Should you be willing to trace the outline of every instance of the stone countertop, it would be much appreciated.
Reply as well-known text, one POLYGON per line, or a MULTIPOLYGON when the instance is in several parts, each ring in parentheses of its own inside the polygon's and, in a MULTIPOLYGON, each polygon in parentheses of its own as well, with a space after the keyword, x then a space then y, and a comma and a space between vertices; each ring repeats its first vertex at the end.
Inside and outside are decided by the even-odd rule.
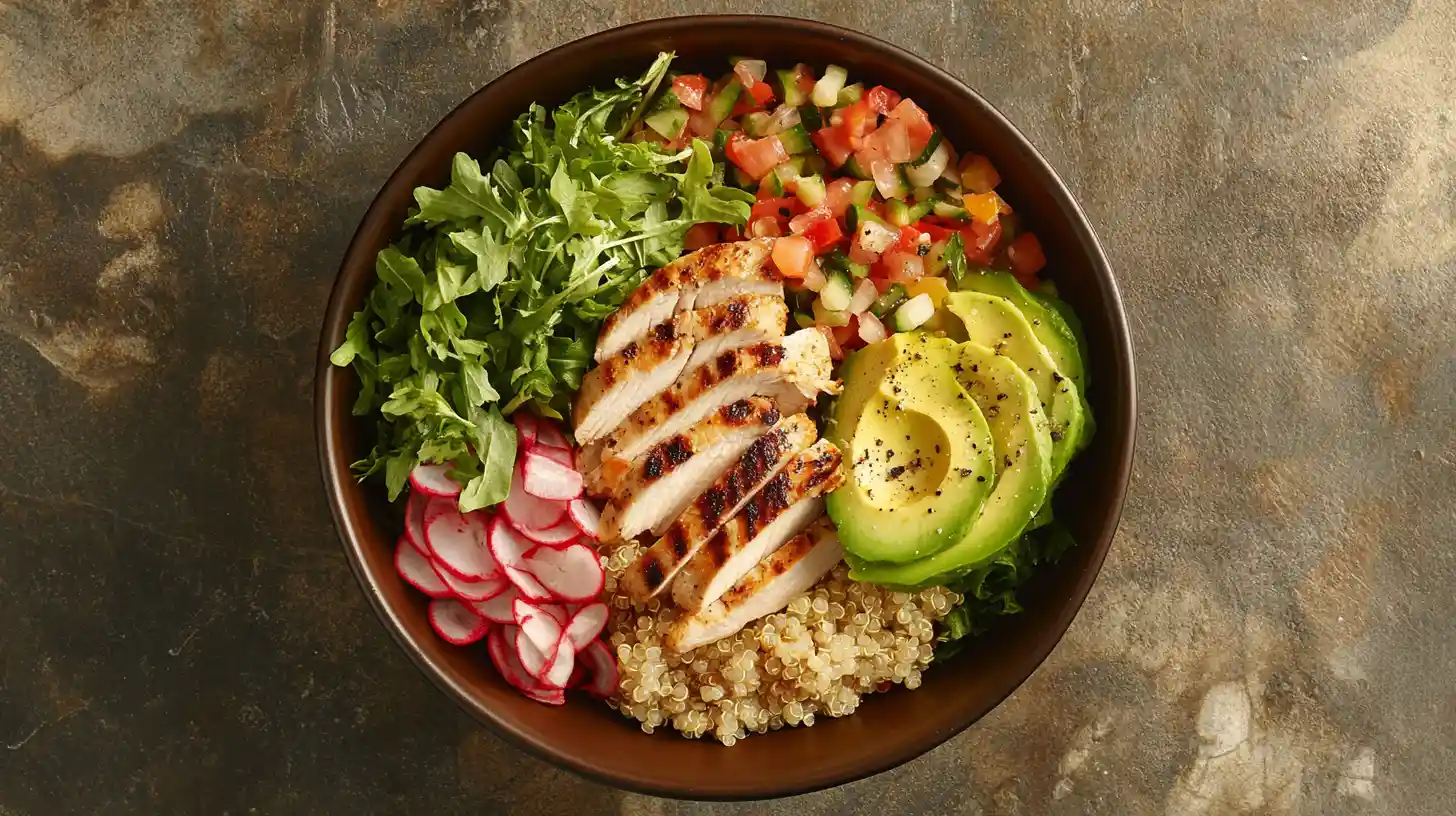
POLYGON ((1456 7, 1450 2, 994 0, 763 3, 333 0, 214 2, 0 0, 0 446, 8 455, 0 485, 0 814, 572 813, 1429 814, 1456 812, 1456 555, 1456 436, 1456 309, 1456 7), (471 721, 415 671, 366 606, 333 535, 314 463, 310 386, 318 321, 342 250, 374 192, 412 144, 465 95, 511 66, 574 37, 659 14, 721 10, 796 13, 875 33, 929 58, 984 92, 1044 150, 1096 223, 1127 296, 1142 387, 1141 446, 1122 529, 1104 573, 1064 642, 1026 685, 980 724, 924 758, 869 781, 758 808, 669 802, 613 792, 518 753, 471 721))

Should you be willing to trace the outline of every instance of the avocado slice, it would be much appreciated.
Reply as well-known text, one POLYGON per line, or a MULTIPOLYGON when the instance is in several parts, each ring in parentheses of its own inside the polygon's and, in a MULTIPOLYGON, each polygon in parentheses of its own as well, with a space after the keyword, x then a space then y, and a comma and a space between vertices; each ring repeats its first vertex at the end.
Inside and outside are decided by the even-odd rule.
POLYGON ((960 289, 998 296, 1007 299, 1019 309, 1030 324, 1034 335, 1046 348, 1059 372, 1072 380, 1080 387, 1084 386, 1084 360, 1078 337, 1059 311, 1052 308, 1037 295, 1027 290, 1009 273, 987 270, 983 272, 966 275, 959 283, 960 289))
POLYGON ((967 394, 954 373, 962 352, 954 342, 920 333, 901 333, 851 354, 840 369, 845 389, 835 402, 826 434, 842 451, 848 472, 845 485, 829 495, 825 503, 847 553, 860 559, 897 564, 922 559, 956 544, 966 535, 995 483, 994 442, 982 409, 967 394))
POLYGON ((990 348, 1015 362, 1036 385, 1036 390, 1051 425, 1053 482, 1059 480, 1071 459, 1083 446, 1083 434, 1086 427, 1086 409, 1077 384, 1058 370, 1049 351, 1037 338, 1032 326, 1017 306, 1005 298, 973 291, 963 291, 950 294, 945 306, 963 322, 970 341, 990 348))
POLYGON ((906 564, 870 563, 851 559, 851 578, 896 586, 916 586, 947 583, 979 566, 1016 540, 1043 508, 1052 482, 1052 444, 1050 427, 1033 380, 1010 359, 981 344, 970 342, 960 345, 961 357, 954 369, 959 380, 988 421, 995 448, 996 485, 964 537, 954 545, 938 553, 906 564))

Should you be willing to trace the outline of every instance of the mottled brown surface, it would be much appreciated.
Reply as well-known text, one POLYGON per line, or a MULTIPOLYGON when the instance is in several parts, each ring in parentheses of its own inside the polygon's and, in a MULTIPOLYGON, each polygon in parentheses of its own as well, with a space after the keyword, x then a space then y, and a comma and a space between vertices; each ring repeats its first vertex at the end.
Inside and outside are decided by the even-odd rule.
POLYGON ((988 814, 1321 813, 1434 814, 1456 812, 1456 558, 1452 552, 1456 498, 1456 317, 1456 4, 1427 2, 1094 0, 711 3, 345 0, 214 2, 0 0, 0 409, 7 462, 0 484, 0 814, 219 813, 945 813, 988 814), (416 673, 364 605, 328 523, 313 459, 309 391, 315 330, 340 252, 371 196, 412 143, 473 88, 543 49, 604 27, 664 13, 727 10, 797 13, 872 32, 918 52, 980 88, 1032 137, 1072 186, 1099 230, 1123 284, 1139 354, 1143 440, 1122 534, 1086 608, 1047 665, 983 723, 922 759, 873 780, 759 809, 666 802, 612 792, 525 757, 468 720, 416 673))

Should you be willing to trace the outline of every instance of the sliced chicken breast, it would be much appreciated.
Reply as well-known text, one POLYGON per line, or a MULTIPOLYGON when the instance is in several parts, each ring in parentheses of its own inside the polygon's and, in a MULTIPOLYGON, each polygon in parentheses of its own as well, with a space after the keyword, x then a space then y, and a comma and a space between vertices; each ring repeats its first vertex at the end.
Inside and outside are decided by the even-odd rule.
POLYGON ((578 393, 573 418, 577 443, 586 445, 610 433, 645 402, 670 387, 683 371, 689 371, 728 350, 783 339, 789 311, 781 296, 749 294, 737 296, 712 306, 683 313, 655 326, 645 338, 635 340, 588 372, 578 393))
POLYGON ((761 396, 729 403, 700 423, 656 446, 635 463, 602 514, 600 525, 602 540, 609 542, 631 539, 650 528, 660 534, 700 494, 735 463, 753 441, 768 432, 782 418, 773 401, 761 396))
POLYGON ((620 585, 629 597, 643 604, 663 592, 678 572, 721 527, 729 519, 739 512, 758 490, 797 455, 816 442, 817 431, 811 419, 805 413, 784 417, 772 430, 752 442, 738 460, 705 491, 668 527, 660 538, 634 561, 624 573, 620 585))
POLYGON ((712 245, 685 256, 653 272, 603 324, 597 343, 595 359, 600 362, 614 355, 630 343, 645 336, 651 328, 681 312, 713 305, 739 294, 762 294, 783 296, 782 277, 768 261, 772 247, 772 239, 756 239, 748 241, 712 245))
POLYGON ((842 560, 844 551, 831 523, 822 517, 806 531, 792 538, 772 554, 763 560, 718 599, 697 614, 683 614, 670 628, 665 638, 666 645, 675 652, 681 653, 731 636, 753 621, 781 610, 816 584, 842 560))
POLYGON ((613 356, 603 361, 584 376, 577 396, 573 413, 574 434, 578 444, 588 444, 608 434, 643 403, 672 386, 691 358, 695 343, 693 314, 688 312, 658 324, 644 337, 629 343, 613 356))
POLYGON ((607 437, 600 450, 600 464, 587 473, 588 487, 595 493, 612 493, 635 461, 653 447, 706 418, 722 406, 752 396, 773 397, 784 414, 798 413, 812 403, 819 393, 837 391, 837 384, 833 381, 827 340, 820 331, 812 329, 795 333, 779 343, 764 343, 725 352, 686 374, 674 386, 638 408, 614 433, 607 437))
POLYGON ((824 495, 842 484, 841 454, 829 440, 822 440, 796 456, 780 471, 685 564, 674 580, 672 594, 676 604, 690 613, 697 613, 719 598, 765 557, 771 554, 823 513, 824 495))

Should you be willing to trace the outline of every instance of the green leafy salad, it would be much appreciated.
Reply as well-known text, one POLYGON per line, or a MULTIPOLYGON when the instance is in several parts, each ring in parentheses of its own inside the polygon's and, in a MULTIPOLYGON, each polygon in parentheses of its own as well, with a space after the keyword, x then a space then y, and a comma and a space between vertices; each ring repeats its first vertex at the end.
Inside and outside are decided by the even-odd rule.
POLYGON ((456 154, 446 189, 417 188, 405 235, 376 258, 378 281, 347 329, 346 341, 330 357, 334 365, 353 365, 363 385, 353 413, 378 418, 377 445, 353 467, 361 479, 382 472, 391 501, 398 497, 417 463, 450 462, 463 488, 459 509, 469 511, 499 503, 509 491, 517 437, 506 417, 528 404, 539 415, 562 418, 589 364, 599 325, 649 272, 681 255, 685 231, 701 222, 743 225, 754 199, 751 193, 721 184, 724 170, 701 139, 675 153, 653 143, 625 141, 667 74, 673 55, 663 52, 641 78, 617 81, 615 89, 585 91, 552 111, 535 104, 514 122, 507 145, 482 164, 464 153, 456 154))

